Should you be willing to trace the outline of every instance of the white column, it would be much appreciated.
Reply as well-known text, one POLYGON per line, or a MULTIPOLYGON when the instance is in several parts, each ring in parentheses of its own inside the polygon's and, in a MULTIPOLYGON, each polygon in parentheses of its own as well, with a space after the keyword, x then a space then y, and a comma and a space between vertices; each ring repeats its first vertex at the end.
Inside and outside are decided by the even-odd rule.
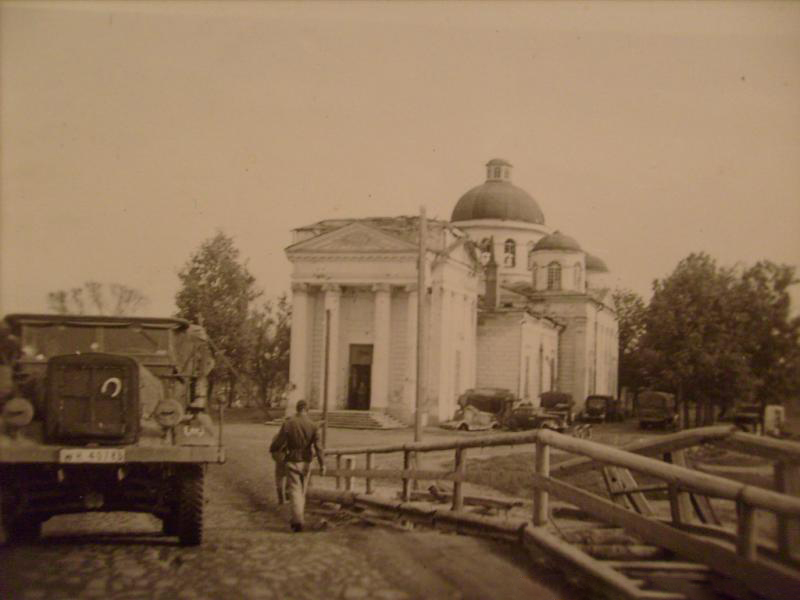
MULTIPOLYGON (((323 375, 323 389, 327 389, 328 409, 333 410, 339 407, 337 390, 339 369, 339 322, 341 287, 335 284, 327 284, 323 286, 324 296, 324 310, 329 316, 329 324, 328 328, 329 340, 327 344, 328 354, 327 378, 325 382, 325 358, 324 354, 326 345, 323 333, 323 359, 322 363, 323 375)), ((323 329, 325 326, 325 315, 323 315, 323 329)), ((323 396, 320 400, 320 410, 322 407, 323 396)))
POLYGON ((374 325, 373 329, 374 339, 373 362, 372 366, 370 408, 374 410, 385 409, 388 403, 389 381, 389 361, 391 322, 391 287, 387 284, 377 284, 372 287, 374 294, 374 325))
POLYGON ((416 401, 417 359, 417 326, 418 304, 418 290, 417 285, 407 285, 404 290, 408 293, 407 298, 406 344, 406 370, 404 394, 404 399, 405 407, 413 414, 415 409, 416 401))
POLYGON ((290 381, 293 387, 289 395, 289 400, 287 408, 287 414, 294 414, 297 401, 305 398, 308 392, 309 376, 308 367, 310 350, 308 340, 309 336, 308 311, 309 301, 308 292, 309 285, 295 282, 292 286, 292 315, 290 349, 290 381))

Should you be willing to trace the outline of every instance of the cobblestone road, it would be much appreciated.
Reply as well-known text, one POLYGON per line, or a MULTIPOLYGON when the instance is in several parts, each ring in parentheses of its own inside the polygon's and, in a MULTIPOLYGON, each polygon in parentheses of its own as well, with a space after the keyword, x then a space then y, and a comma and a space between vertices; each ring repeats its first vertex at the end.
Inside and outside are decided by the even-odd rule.
MULTIPOLYGON (((266 457, 266 437, 263 429, 234 425, 227 434, 228 464, 210 467, 207 479, 206 535, 202 547, 181 548, 175 539, 160 535, 161 522, 147 515, 123 513, 98 513, 57 517, 45 523, 43 539, 37 543, 0 549, 0 598, 27 599, 113 598, 118 599, 191 599, 244 598, 309 599, 316 598, 401 600, 419 598, 537 598, 541 599, 576 598, 545 573, 533 580, 528 562, 511 547, 467 537, 426 532, 402 532, 350 523, 332 523, 326 530, 290 534, 285 517, 276 505, 266 457)), ((311 523, 319 522, 319 517, 311 516, 311 523)))

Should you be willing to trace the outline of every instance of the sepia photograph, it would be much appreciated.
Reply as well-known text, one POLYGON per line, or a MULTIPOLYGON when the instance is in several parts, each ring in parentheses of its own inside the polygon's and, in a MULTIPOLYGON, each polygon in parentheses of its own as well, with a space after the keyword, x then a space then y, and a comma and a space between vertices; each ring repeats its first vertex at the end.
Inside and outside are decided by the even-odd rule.
POLYGON ((0 0, 0 598, 11 600, 797 600, 800 596, 800 1, 532 0, 329 0, 0 0))

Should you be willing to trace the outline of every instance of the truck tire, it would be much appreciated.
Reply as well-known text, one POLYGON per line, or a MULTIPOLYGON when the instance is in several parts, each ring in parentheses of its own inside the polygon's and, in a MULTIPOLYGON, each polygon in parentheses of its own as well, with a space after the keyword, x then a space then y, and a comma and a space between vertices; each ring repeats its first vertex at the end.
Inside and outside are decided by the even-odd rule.
POLYGON ((39 519, 27 518, 18 518, 11 523, 7 530, 8 539, 11 543, 28 542, 32 542, 37 540, 41 537, 42 523, 39 519))
POLYGON ((188 465, 181 470, 178 477, 179 499, 177 525, 177 533, 180 545, 185 546, 199 545, 202 541, 203 525, 204 493, 204 474, 202 465, 188 465))
POLYGON ((177 508, 172 508, 170 513, 169 513, 162 518, 162 530, 164 534, 169 536, 173 536, 178 534, 178 512, 177 508))

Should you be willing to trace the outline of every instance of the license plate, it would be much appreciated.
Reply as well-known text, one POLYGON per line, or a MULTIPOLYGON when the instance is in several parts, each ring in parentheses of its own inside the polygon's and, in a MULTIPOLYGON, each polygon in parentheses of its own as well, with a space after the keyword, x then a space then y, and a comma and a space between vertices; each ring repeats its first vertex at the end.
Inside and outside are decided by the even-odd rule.
POLYGON ((60 449, 59 456, 59 463, 121 463, 125 461, 125 449, 106 448, 102 449, 94 448, 89 449, 83 448, 78 449, 72 448, 60 449))

